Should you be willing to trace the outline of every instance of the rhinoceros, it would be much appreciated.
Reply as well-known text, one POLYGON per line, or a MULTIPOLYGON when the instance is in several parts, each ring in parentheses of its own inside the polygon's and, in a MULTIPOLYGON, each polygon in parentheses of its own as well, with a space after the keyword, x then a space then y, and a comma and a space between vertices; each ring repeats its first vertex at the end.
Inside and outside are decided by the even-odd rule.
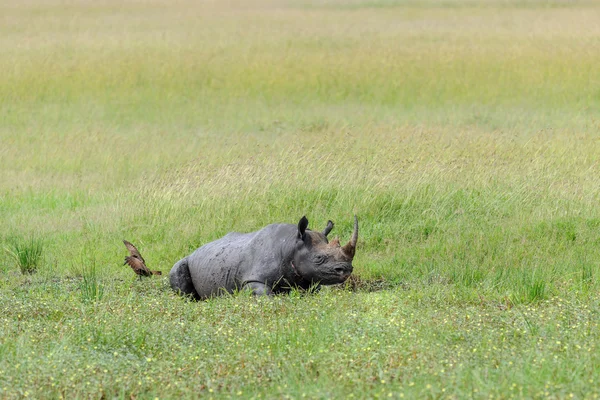
POLYGON ((358 236, 358 219, 354 216, 354 229, 351 239, 346 245, 342 246, 337 238, 328 243, 327 236, 333 228, 333 224, 330 220, 322 233, 308 229, 308 220, 304 215, 297 224, 271 224, 257 231, 249 233, 229 233, 222 238, 204 245, 188 256, 175 263, 169 274, 171 287, 177 292, 199 300, 248 288, 254 295, 269 295, 288 292, 294 287, 306 289, 313 287, 343 283, 353 271, 352 261, 354 257, 358 236))

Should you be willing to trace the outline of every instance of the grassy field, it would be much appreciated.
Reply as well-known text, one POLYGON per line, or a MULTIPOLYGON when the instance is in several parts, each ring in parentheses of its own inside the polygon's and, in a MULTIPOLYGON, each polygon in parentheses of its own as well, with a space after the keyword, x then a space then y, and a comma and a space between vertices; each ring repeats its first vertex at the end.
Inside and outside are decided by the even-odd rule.
POLYGON ((6 0, 0 4, 0 398, 302 398, 600 398, 600 2, 580 0, 278 0, 225 1, 160 0, 6 0), (240 295, 190 303, 172 294, 165 277, 138 282, 122 261, 126 252, 121 239, 136 243, 152 269, 168 272, 172 264, 201 245, 230 231, 253 231, 273 222, 295 223, 305 213, 316 230, 332 218, 343 241, 350 237, 354 212, 361 222, 353 285, 264 299, 240 295), (38 269, 36 274, 22 274, 18 263, 38 269))

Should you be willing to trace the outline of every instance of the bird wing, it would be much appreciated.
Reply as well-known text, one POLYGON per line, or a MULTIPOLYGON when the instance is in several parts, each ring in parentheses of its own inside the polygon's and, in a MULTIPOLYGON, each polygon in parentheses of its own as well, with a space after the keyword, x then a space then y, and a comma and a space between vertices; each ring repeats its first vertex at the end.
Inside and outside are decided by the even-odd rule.
POLYGON ((129 257, 126 257, 125 262, 137 273, 135 274, 146 276, 152 275, 152 273, 141 260, 133 256, 129 257))
POLYGON ((132 257, 139 259, 144 265, 145 268, 145 261, 138 250, 137 249, 133 244, 125 240, 122 241, 130 253, 132 257))

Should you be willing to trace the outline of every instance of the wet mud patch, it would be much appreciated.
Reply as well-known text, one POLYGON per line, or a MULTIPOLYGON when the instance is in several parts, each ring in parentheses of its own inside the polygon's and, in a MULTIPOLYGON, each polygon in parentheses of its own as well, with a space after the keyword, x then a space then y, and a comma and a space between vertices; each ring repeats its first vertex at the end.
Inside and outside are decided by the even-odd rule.
POLYGON ((388 280, 384 278, 366 279, 356 275, 351 275, 345 282, 337 287, 346 290, 354 292, 374 292, 399 288, 406 290, 411 289, 407 283, 388 280))

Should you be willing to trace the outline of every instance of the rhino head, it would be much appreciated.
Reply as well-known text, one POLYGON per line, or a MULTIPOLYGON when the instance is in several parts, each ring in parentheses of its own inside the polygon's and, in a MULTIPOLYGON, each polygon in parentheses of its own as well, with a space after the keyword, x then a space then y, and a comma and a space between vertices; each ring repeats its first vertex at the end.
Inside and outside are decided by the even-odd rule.
POLYGON ((327 285, 342 283, 349 277, 353 270, 352 263, 355 252, 358 236, 358 221, 355 215, 354 220, 354 229, 351 240, 345 245, 341 246, 338 237, 329 243, 327 236, 333 228, 333 223, 329 220, 326 227, 322 232, 308 230, 308 221, 306 217, 302 217, 299 222, 296 243, 296 250, 291 264, 295 274, 305 282, 327 285))

